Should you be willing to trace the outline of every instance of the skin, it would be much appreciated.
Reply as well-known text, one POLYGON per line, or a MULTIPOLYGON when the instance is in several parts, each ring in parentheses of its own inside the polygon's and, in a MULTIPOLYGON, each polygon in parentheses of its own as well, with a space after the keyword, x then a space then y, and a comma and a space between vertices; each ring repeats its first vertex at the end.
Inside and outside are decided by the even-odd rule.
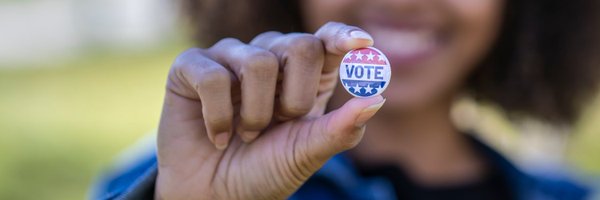
MULTIPOLYGON (((485 162, 471 148, 456 128, 450 118, 450 111, 453 100, 460 91, 465 78, 471 72, 493 43, 499 28, 504 2, 500 0, 428 0, 424 1, 402 0, 387 0, 369 1, 368 5, 361 1, 330 0, 306 0, 303 9, 307 27, 311 30, 330 19, 337 20, 363 28, 375 38, 375 46, 384 52, 392 64, 392 79, 388 88, 383 94, 387 100, 385 108, 374 118, 370 121, 366 136, 359 146, 352 150, 352 154, 358 162, 365 165, 374 164, 394 164, 402 167, 416 181, 430 185, 441 185, 465 183, 485 175, 485 162), (424 48, 410 40, 433 41, 434 45, 424 48)), ((349 97, 342 87, 338 87, 330 104, 333 109, 344 103, 349 97)))
POLYGON ((485 173, 485 165, 481 158, 473 151, 453 125, 448 114, 452 100, 459 90, 464 79, 493 42, 502 9, 500 0, 429 0, 425 1, 395 0, 354 1, 350 0, 305 0, 302 7, 308 33, 283 34, 275 32, 262 33, 248 44, 227 37, 208 49, 188 49, 176 59, 169 74, 158 138, 158 175, 155 197, 159 199, 284 199, 295 191, 334 154, 356 147, 364 136, 364 141, 351 152, 358 163, 393 163, 406 169, 416 181, 430 185, 457 184, 476 179, 485 173), (348 50, 374 45, 388 55, 392 64, 392 81, 383 96, 350 99, 346 93, 335 89, 338 79, 337 68, 342 57, 348 50), (325 114, 328 102, 330 108, 338 108, 325 114), (385 108, 376 115, 385 102, 385 108), (369 130, 365 126, 369 120, 369 130))

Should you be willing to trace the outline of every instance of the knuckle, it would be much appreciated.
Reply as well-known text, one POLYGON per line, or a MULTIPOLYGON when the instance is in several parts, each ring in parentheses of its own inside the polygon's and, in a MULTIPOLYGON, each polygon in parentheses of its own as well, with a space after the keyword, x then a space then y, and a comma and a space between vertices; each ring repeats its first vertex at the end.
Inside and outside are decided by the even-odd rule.
POLYGON ((242 44, 242 43, 239 39, 228 37, 229 38, 224 38, 220 40, 211 47, 211 49, 217 48, 219 47, 226 46, 234 44, 242 44))
POLYGON ((207 49, 207 53, 208 53, 214 57, 222 57, 224 53, 225 54, 229 53, 234 49, 245 46, 243 42, 238 39, 229 37, 230 38, 224 38, 215 43, 214 45, 207 49))
POLYGON ((330 144, 334 144, 338 149, 345 150, 350 149, 357 146, 360 142, 362 138, 364 131, 364 129, 357 129, 359 130, 354 130, 349 132, 335 133, 325 134, 329 136, 328 137, 327 139, 329 140, 330 144))
POLYGON ((338 22, 332 21, 327 22, 324 26, 323 24, 322 28, 331 28, 338 27, 344 25, 345 25, 345 24, 338 22))
POLYGON ((174 68, 179 69, 187 66, 190 61, 191 60, 195 57, 198 56, 202 56, 202 54, 200 52, 203 50, 199 48, 191 48, 186 50, 181 53, 176 57, 174 63, 173 61, 172 68, 174 68))
POLYGON ((212 67, 206 67, 204 68, 206 69, 202 70, 202 73, 194 85, 195 88, 200 91, 202 90, 211 89, 213 89, 220 88, 228 85, 226 83, 231 82, 229 72, 225 69, 219 66, 214 66, 212 67))
POLYGON ((243 70, 248 73, 255 74, 263 74, 273 76, 277 74, 279 65, 277 57, 272 53, 268 51, 254 47, 248 46, 248 48, 244 65, 243 70))
POLYGON ((338 32, 341 27, 347 26, 347 25, 343 23, 330 21, 331 22, 328 22, 319 28, 319 29, 316 34, 317 35, 325 36, 334 34, 338 32))
POLYGON ((290 38, 288 51, 293 54, 297 56, 306 57, 314 57, 314 55, 323 54, 323 44, 321 40, 315 36, 310 34, 296 34, 290 38))
POLYGON ((260 34, 259 35, 259 36, 264 35, 280 34, 282 33, 278 31, 268 31, 260 34))
POLYGON ((268 38, 270 36, 278 35, 282 35, 282 33, 277 31, 266 31, 268 32, 264 32, 258 35, 253 39, 257 40, 255 39, 261 39, 266 37, 268 38))
POLYGON ((194 76, 195 67, 204 67, 211 66, 215 65, 215 62, 203 55, 201 52, 204 49, 194 48, 190 48, 179 54, 171 66, 168 76, 169 76, 169 80, 179 80, 187 82, 186 78, 190 75, 194 76))
POLYGON ((340 137, 343 137, 339 139, 339 144, 341 149, 349 149, 354 147, 358 145, 362 136, 362 134, 354 132, 351 132, 347 134, 340 137))

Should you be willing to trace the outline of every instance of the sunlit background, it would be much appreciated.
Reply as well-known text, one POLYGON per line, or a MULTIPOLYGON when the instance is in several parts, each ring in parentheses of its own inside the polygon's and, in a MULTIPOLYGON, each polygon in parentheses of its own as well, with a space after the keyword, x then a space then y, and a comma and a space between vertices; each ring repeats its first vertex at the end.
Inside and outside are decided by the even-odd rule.
MULTIPOLYGON (((107 170, 116 156, 143 136, 154 132, 159 118, 166 75, 171 62, 178 53, 193 45, 185 34, 185 24, 180 21, 177 4, 167 0, 0 0, 0 199, 82 199, 87 197, 91 184, 100 173, 107 170)), ((582 119, 572 129, 549 126, 532 121, 521 123, 509 123, 493 105, 478 106, 468 99, 458 102, 455 117, 461 126, 475 128, 485 140, 495 146, 525 168, 548 169, 566 167, 588 181, 600 175, 600 99, 589 106, 582 119)))

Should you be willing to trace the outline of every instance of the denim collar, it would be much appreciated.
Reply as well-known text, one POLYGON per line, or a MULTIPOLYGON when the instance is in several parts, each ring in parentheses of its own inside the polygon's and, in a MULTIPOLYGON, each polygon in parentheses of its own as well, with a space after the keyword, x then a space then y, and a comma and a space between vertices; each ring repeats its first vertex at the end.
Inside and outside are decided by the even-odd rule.
MULTIPOLYGON (((584 199, 589 194, 589 190, 585 187, 569 180, 561 179, 556 179, 549 177, 535 177, 521 170, 499 153, 476 138, 471 134, 466 134, 468 139, 475 149, 482 153, 489 161, 492 166, 496 167, 507 181, 515 199, 524 199, 528 200, 533 199, 584 199)), ((361 177, 356 169, 347 153, 341 153, 330 159, 311 179, 318 179, 326 181, 334 185, 335 188, 346 196, 355 199, 397 199, 395 193, 393 185, 385 177, 361 177)))

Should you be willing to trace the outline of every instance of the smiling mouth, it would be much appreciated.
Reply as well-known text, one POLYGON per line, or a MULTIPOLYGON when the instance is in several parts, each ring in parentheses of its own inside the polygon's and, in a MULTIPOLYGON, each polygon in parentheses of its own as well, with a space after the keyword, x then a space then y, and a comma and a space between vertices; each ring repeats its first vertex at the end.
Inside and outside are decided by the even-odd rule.
POLYGON ((386 23, 374 23, 370 22, 365 24, 368 32, 374 37, 375 41, 374 46, 382 50, 389 58, 393 68, 412 68, 419 63, 427 60, 434 56, 442 47, 442 41, 437 31, 425 26, 397 26, 386 23))
POLYGON ((370 32, 373 36, 375 40, 375 46, 385 52, 388 56, 394 68, 408 68, 426 60, 434 55, 440 47, 439 42, 432 33, 427 33, 423 31, 415 30, 389 29, 380 29, 378 30, 373 30, 370 32))

